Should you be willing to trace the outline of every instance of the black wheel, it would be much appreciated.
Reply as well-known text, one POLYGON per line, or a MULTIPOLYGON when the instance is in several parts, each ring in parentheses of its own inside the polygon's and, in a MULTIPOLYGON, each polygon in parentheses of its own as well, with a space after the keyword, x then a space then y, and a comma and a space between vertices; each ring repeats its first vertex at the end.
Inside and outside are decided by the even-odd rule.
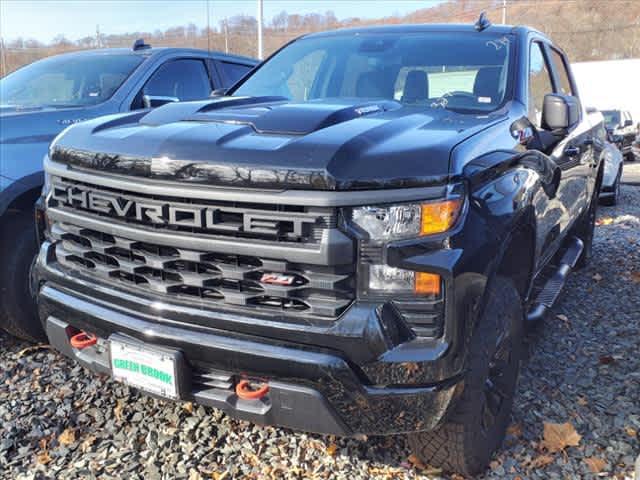
POLYGON ((2 262, 0 269, 0 327, 16 337, 33 342, 40 342, 46 340, 45 332, 38 318, 34 290, 31 281, 31 273, 37 251, 37 245, 33 215, 24 214, 8 218, 2 228, 3 232, 0 239, 2 262))
POLYGON ((620 186, 621 182, 622 168, 620 168, 613 186, 613 195, 609 197, 603 198, 600 203, 606 206, 614 206, 618 204, 620 193, 620 186))
POLYGON ((473 476, 485 469, 495 451, 500 447, 509 423, 523 349, 523 332, 524 318, 521 298, 512 280, 497 276, 488 288, 486 303, 471 340, 468 361, 468 369, 464 379, 464 388, 452 412, 445 423, 434 431, 414 433, 409 436, 409 442, 416 455, 424 462, 451 472, 455 472, 467 476, 473 476))

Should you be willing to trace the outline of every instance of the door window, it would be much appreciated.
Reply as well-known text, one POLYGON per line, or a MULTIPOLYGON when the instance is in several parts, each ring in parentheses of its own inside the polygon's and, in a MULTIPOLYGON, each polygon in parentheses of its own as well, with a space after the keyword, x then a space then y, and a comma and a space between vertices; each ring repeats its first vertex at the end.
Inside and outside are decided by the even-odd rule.
POLYGON ((542 49, 542 45, 535 41, 531 46, 529 72, 529 117, 530 121, 539 128, 541 127, 542 113, 545 95, 553 92, 553 88, 550 75, 542 49))
POLYGON ((559 89, 561 94, 574 96, 575 94, 573 91, 566 67, 565 61, 562 56, 559 52, 552 48, 551 51, 551 59, 553 63, 554 69, 557 74, 558 78, 560 82, 559 89))
POLYGON ((181 59, 169 61, 158 68, 147 82, 134 102, 133 108, 142 108, 142 95, 169 97, 174 97, 181 101, 197 100, 209 97, 211 90, 211 86, 206 66, 202 60, 192 59, 181 59))

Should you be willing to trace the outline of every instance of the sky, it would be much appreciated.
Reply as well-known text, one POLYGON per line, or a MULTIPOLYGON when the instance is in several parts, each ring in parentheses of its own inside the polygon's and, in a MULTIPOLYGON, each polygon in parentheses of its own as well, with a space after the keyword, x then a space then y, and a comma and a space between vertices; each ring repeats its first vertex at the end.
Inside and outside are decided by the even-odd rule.
MULTIPOLYGON (((207 0, 4 0, 0 0, 0 36, 7 42, 19 37, 24 39, 31 38, 47 43, 60 34, 73 41, 83 37, 95 35, 98 23, 103 34, 116 34, 139 31, 153 32, 157 29, 164 30, 171 27, 193 23, 200 27, 206 26, 207 0)), ((323 13, 331 9, 339 19, 352 17, 373 18, 402 14, 437 4, 440 0, 263 0, 264 17, 265 23, 282 10, 286 10, 290 14, 323 13)), ((217 26, 224 18, 239 14, 257 15, 257 0, 208 0, 211 26, 217 26)))

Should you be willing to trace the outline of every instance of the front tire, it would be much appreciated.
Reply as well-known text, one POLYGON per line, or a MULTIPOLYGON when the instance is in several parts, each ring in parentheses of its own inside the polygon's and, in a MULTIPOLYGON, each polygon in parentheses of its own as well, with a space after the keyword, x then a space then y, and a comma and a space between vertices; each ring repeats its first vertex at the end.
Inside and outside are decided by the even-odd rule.
POLYGON ((0 327, 12 335, 31 342, 41 342, 47 339, 41 323, 38 318, 35 297, 31 283, 31 273, 37 250, 37 244, 33 216, 28 214, 21 214, 6 219, 2 227, 3 232, 0 239, 2 262, 0 269, 0 327))
POLYGON ((486 469, 495 451, 500 447, 509 423, 523 349, 523 335, 524 317, 521 299, 513 281, 504 277, 496 277, 488 287, 486 303, 469 345, 468 369, 464 378, 464 388, 454 409, 445 423, 434 431, 414 433, 409 436, 409 442, 416 456, 430 465, 467 476, 473 476, 486 469))

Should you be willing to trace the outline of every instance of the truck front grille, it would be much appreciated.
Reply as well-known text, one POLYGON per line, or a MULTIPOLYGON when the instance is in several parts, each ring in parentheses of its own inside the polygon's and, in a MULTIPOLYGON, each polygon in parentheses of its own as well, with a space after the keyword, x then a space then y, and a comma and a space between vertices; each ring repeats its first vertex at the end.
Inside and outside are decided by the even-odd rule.
POLYGON ((332 267, 297 263, 255 256, 188 249, 140 241, 63 222, 54 222, 51 231, 52 238, 56 243, 55 250, 57 261, 64 267, 81 275, 155 295, 171 298, 202 302, 214 306, 231 306, 268 312, 295 313, 334 318, 341 314, 352 301, 354 296, 352 265, 332 267))

